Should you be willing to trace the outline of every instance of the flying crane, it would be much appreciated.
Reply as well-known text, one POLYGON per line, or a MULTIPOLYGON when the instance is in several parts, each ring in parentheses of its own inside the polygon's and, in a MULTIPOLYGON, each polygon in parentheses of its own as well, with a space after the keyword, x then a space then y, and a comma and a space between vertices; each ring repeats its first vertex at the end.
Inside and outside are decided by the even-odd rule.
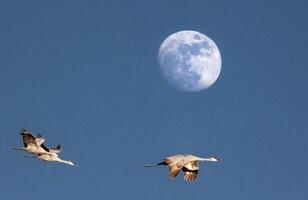
POLYGON ((145 167, 150 167, 162 165, 167 165, 169 169, 168 175, 170 178, 174 178, 178 175, 181 170, 184 172, 184 178, 185 180, 190 182, 194 181, 197 177, 199 168, 199 162, 202 161, 216 162, 220 160, 218 157, 213 157, 203 158, 188 154, 184 154, 186 155, 176 155, 164 158, 162 162, 154 164, 146 164, 145 167))
POLYGON ((39 134, 35 136, 30 132, 26 129, 21 129, 21 133, 23 140, 24 147, 21 148, 13 147, 14 150, 22 150, 35 155, 31 156, 26 156, 24 157, 31 158, 36 158, 44 161, 51 162, 59 162, 67 164, 74 166, 76 166, 72 161, 64 160, 62 160, 59 156, 60 151, 61 153, 61 146, 59 143, 56 147, 52 148, 47 147, 44 143, 45 140, 41 134, 39 134))

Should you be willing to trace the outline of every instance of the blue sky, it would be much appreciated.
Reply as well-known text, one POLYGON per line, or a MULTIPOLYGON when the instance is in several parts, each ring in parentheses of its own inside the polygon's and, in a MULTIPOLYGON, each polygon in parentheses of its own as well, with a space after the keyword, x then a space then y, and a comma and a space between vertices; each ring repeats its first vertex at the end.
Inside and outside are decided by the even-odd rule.
POLYGON ((229 199, 270 200, 308 199, 307 153, 308 111, 307 27, 308 17, 306 1, 174 1, 11 1, 0 1, 0 92, 1 129, 0 148, 0 195, 1 199, 112 199, 193 199, 202 198, 222 200, 229 199), (158 68, 157 55, 160 44, 166 37, 174 32, 187 29, 199 31, 207 35, 215 41, 222 55, 222 70, 217 82, 206 91, 195 93, 182 92, 172 88, 164 79, 158 68), (11 151, 11 145, 22 145, 18 130, 23 127, 45 136, 47 145, 52 146, 59 143, 63 145, 62 158, 74 160, 80 167, 75 168, 61 164, 49 164, 24 158, 23 153, 11 151), (192 184, 184 182, 181 176, 174 180, 167 179, 167 168, 144 169, 144 163, 159 161, 166 156, 180 153, 191 153, 201 156, 217 155, 223 159, 221 163, 202 163, 198 180, 192 184))

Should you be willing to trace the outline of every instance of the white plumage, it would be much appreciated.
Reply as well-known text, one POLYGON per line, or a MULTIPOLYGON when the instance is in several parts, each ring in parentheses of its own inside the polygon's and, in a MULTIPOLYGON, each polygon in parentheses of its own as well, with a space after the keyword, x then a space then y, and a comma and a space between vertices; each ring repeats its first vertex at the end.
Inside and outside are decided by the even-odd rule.
POLYGON ((24 157, 31 158, 37 158, 44 161, 51 162, 59 162, 75 166, 75 165, 72 161, 62 160, 59 156, 60 151, 61 153, 61 145, 58 144, 56 147, 52 148, 47 147, 44 143, 45 139, 39 134, 35 136, 27 130, 26 129, 22 129, 20 134, 22 135, 23 139, 24 147, 20 148, 13 147, 14 150, 22 150, 35 155, 31 156, 26 156, 24 157))
POLYGON ((145 167, 149 167, 161 165, 167 165, 169 169, 168 175, 170 178, 174 178, 178 175, 181 170, 184 172, 184 179, 187 181, 193 181, 197 178, 199 167, 199 161, 205 161, 216 162, 220 160, 219 158, 215 157, 213 157, 203 158, 188 154, 184 154, 186 155, 176 155, 164 158, 162 162, 154 164, 149 164, 145 165, 145 167))

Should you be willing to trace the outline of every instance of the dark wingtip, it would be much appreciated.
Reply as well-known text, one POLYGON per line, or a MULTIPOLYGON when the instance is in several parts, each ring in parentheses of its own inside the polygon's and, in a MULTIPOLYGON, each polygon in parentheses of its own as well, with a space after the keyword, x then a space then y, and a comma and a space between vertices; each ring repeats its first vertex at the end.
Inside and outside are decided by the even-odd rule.
POLYGON ((20 134, 22 135, 26 133, 30 133, 29 132, 27 129, 23 128, 20 129, 20 134))

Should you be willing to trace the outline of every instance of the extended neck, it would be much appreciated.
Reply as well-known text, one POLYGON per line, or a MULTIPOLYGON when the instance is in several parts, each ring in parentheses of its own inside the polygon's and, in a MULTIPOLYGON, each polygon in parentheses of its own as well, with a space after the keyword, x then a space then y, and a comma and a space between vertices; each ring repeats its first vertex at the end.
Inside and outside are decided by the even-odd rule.
POLYGON ((215 162, 219 161, 220 159, 216 157, 210 157, 206 158, 200 158, 200 161, 204 161, 215 162))
POLYGON ((75 166, 75 164, 71 161, 70 161, 59 159, 59 163, 60 162, 73 166, 75 166))

